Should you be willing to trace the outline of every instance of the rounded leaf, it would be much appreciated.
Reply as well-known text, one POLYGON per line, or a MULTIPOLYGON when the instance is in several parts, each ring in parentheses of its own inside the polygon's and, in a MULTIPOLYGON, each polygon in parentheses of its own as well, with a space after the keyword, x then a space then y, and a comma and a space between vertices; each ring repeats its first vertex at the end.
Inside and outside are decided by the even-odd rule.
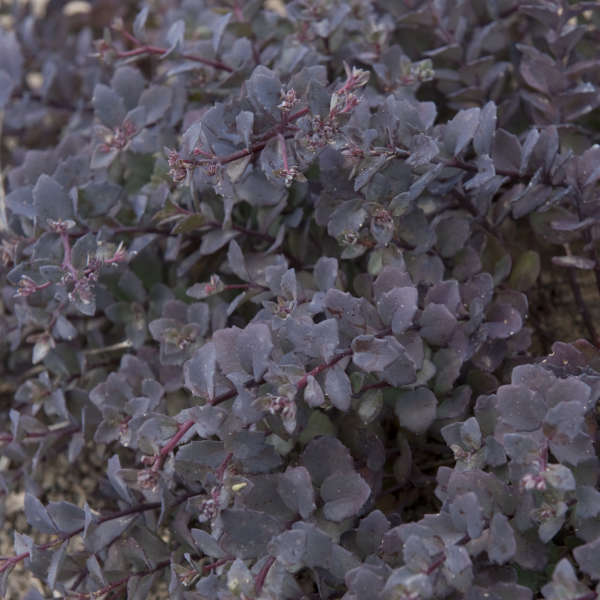
POLYGON ((437 398, 429 388, 424 387, 420 387, 413 390, 402 391, 398 393, 395 406, 395 412, 398 417, 401 426, 415 433, 420 434, 426 431, 436 418, 437 406, 437 398))

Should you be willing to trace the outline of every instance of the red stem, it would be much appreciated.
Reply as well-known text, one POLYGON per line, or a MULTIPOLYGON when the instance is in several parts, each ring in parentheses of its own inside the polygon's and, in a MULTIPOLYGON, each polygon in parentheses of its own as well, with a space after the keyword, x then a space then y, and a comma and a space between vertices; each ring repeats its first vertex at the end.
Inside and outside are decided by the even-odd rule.
POLYGON ((273 137, 282 131, 282 125, 284 128, 288 128, 291 126, 289 124, 308 114, 309 114, 310 110, 307 106, 286 117, 285 122, 274 127, 268 130, 257 138, 260 141, 264 141, 273 137))
POLYGON ((442 556, 435 561, 428 567, 424 573, 429 576, 432 573, 441 566, 443 565, 446 559, 446 555, 444 553, 442 556))
POLYGON ((158 563, 153 569, 149 569, 144 571, 131 573, 123 578, 100 589, 89 593, 83 593, 71 592, 70 595, 82 600, 90 598, 98 598, 107 594, 127 584, 130 579, 135 576, 143 576, 151 574, 170 566, 171 562, 170 559, 158 563))
POLYGON ((335 357, 327 363, 322 364, 317 366, 307 373, 297 382, 296 386, 298 390, 301 390, 307 385, 309 376, 315 376, 324 371, 330 368, 336 364, 344 358, 352 355, 353 353, 352 349, 348 349, 343 352, 335 357))
POLYGON ((67 269, 72 276, 75 281, 79 280, 78 279, 78 273, 72 263, 72 251, 69 239, 69 234, 65 231, 61 231, 60 235, 64 251, 64 254, 62 266, 63 268, 67 269))
POLYGON ((259 572, 256 576, 254 584, 257 596, 259 596, 264 585, 265 580, 268 573, 270 569, 274 563, 276 559, 271 556, 267 560, 259 572))
POLYGON ((284 171, 287 173, 289 171, 288 158, 286 143, 286 141, 284 137, 281 133, 278 133, 278 137, 281 145, 281 148, 283 164, 284 171))
MULTIPOLYGON (((137 514, 162 507, 160 502, 142 504, 101 517, 96 521, 99 524, 125 516, 137 514)), ((37 546, 36 549, 41 550, 46 550, 55 546, 83 532, 85 527, 81 527, 69 533, 59 535, 57 539, 37 546)), ((12 557, 3 557, 0 560, 6 561, 4 565, 0 566, 0 573, 4 572, 31 555, 28 551, 12 557)), ((174 502, 171 507, 175 507, 184 502, 189 498, 199 494, 195 492, 193 493, 187 493, 183 495, 174 502)))
MULTIPOLYGON (((123 36, 134 44, 134 45, 139 46, 144 45, 137 38, 127 31, 125 30, 119 30, 119 31, 123 36)), ((115 30, 114 26, 112 29, 115 30)))
MULTIPOLYGON (((34 439, 46 437, 54 434, 67 435, 72 433, 76 433, 80 431, 80 427, 78 426, 69 425, 53 430, 48 429, 48 430, 40 432, 31 432, 24 435, 22 439, 25 440, 30 439, 34 439)), ((11 443, 14 439, 12 435, 8 433, 0 434, 0 442, 11 443)))
MULTIPOLYGON (((135 49, 127 51, 121 51, 114 49, 118 58, 124 58, 146 54, 159 55, 163 55, 169 49, 150 45, 140 45, 140 42, 132 35, 122 30, 120 32, 124 37, 137 46, 135 49)), ((221 61, 204 58, 190 54, 182 53, 181 57, 185 59, 207 65, 217 69, 231 73, 235 70, 221 61)))
MULTIPOLYGON (((477 166, 471 163, 457 159, 446 160, 446 159, 435 158, 431 160, 435 164, 441 164, 447 167, 452 168, 460 169, 468 172, 477 173, 479 170, 477 166)), ((505 176, 517 181, 521 181, 528 184, 532 175, 522 174, 517 171, 508 169, 496 169, 496 174, 505 176)), ((411 156, 410 151, 398 148, 394 150, 396 157, 401 158, 407 158, 411 156)), ((377 156, 383 153, 373 149, 370 154, 372 156, 377 156)))
MULTIPOLYGON (((234 389, 223 393, 213 399, 210 404, 214 406, 233 398, 237 395, 237 390, 234 389)), ((245 384, 245 388, 251 388, 256 387, 263 384, 266 380, 263 379, 259 380, 251 380, 245 384)))
POLYGON ((229 452, 227 455, 217 471, 216 476, 218 482, 222 484, 225 472, 230 462, 233 457, 233 453, 229 452))
POLYGON ((39 291, 44 289, 52 285, 52 281, 48 281, 42 284, 36 285, 36 291, 39 291))
MULTIPOLYGON (((281 129, 281 124, 261 136, 261 141, 254 144, 249 148, 243 149, 222 157, 216 157, 211 160, 201 160, 197 161, 191 160, 183 160, 184 163, 195 166, 202 166, 208 164, 219 164, 223 165, 240 159, 253 154, 263 149, 271 138, 281 134, 284 139, 289 139, 294 136, 290 134, 282 134, 281 129)), ((292 122, 311 112, 308 107, 306 107, 289 116, 286 122, 292 122)))
POLYGON ((209 571, 225 564, 235 559, 232 558, 223 558, 202 567, 202 571, 205 572, 209 572, 209 571))
POLYGON ((189 420, 179 426, 178 430, 168 443, 162 448, 156 457, 152 469, 155 472, 161 469, 164 462, 169 454, 176 446, 189 429, 195 424, 195 420, 189 420))
POLYGON ((194 151, 194 153, 205 157, 210 159, 214 159, 215 157, 215 155, 205 151, 199 148, 195 148, 194 151))
MULTIPOLYGON (((144 571, 131 573, 122 579, 93 592, 87 593, 80 593, 72 592, 69 594, 79 599, 97 598, 111 592, 128 583, 129 579, 135 576, 144 576, 149 575, 170 566, 172 560, 168 559, 159 563, 152 569, 148 569, 144 571)), ((202 568, 203 573, 207 573, 216 568, 231 561, 231 558, 224 558, 204 566, 202 568)))
MULTIPOLYGON (((353 354, 353 350, 348 348, 326 363, 320 364, 304 375, 296 384, 297 390, 301 390, 307 385, 309 376, 315 376, 324 371, 332 367, 343 359, 353 354)), ((219 404, 229 399, 234 398, 237 394, 237 390, 231 390, 216 397, 210 404, 215 405, 219 404)), ((260 380, 252 380, 246 383, 244 387, 249 388, 256 387, 265 383, 264 378, 260 380)), ((375 337, 382 337, 391 333, 391 329, 386 329, 375 334, 375 337)))

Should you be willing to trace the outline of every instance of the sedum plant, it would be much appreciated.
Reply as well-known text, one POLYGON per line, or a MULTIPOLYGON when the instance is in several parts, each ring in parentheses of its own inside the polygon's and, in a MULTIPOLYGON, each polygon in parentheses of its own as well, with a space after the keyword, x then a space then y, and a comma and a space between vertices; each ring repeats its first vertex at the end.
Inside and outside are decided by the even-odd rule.
POLYGON ((22 566, 40 582, 25 598, 120 598, 350 600, 504 599, 592 600, 600 596, 600 493, 598 489, 597 402, 600 395, 598 209, 599 5, 587 2, 329 0, 114 3, 101 0, 86 8, 51 1, 41 16, 22 3, 3 10, 0 46, 2 298, 0 318, 3 379, 0 494, 23 494, 26 530, 0 512, 15 552, 0 557, 0 595, 7 595, 22 566), (44 483, 60 455, 78 477, 91 462, 92 491, 82 502, 44 483), (547 279, 565 279, 570 295, 568 308, 532 310, 547 279), (552 322, 578 313, 568 340, 555 339, 552 322))

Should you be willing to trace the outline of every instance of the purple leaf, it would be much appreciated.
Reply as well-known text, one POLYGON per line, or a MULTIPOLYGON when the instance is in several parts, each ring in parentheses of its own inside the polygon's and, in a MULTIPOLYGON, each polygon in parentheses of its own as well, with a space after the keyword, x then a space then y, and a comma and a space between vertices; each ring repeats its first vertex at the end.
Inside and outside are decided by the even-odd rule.
POLYGON ((304 519, 308 519, 316 507, 314 495, 314 490, 309 472, 305 467, 288 467, 284 473, 280 475, 277 486, 277 490, 280 496, 286 505, 304 519))
POLYGON ((320 492, 322 498, 325 503, 323 510, 326 519, 338 522, 357 514, 369 497, 371 493, 370 487, 358 473, 352 471, 345 473, 334 473, 327 478, 321 485, 320 492))
POLYGON ((353 357, 354 364, 366 372, 379 372, 383 371, 403 353, 403 348, 396 339, 390 336, 381 339, 368 335, 355 337, 352 343, 353 357))
POLYGON ((76 530, 84 525, 85 515, 83 510, 77 506, 68 502, 61 501, 59 502, 50 502, 47 507, 47 512, 50 517, 60 532, 71 532, 76 530))
POLYGON ((381 510, 374 510, 361 520, 357 532, 356 542, 363 556, 377 553, 384 535, 390 528, 390 522, 381 510))
POLYGON ((101 123, 110 129, 114 129, 122 124, 124 118, 127 112, 122 98, 109 87, 103 84, 96 84, 92 100, 96 116, 100 119, 101 123))
POLYGON ((47 175, 42 174, 39 178, 33 190, 34 207, 38 223, 45 228, 48 224, 48 220, 56 221, 72 219, 74 215, 73 205, 71 200, 63 188, 52 178, 47 175))
POLYGON ((414 315, 417 309, 418 292, 416 288, 412 287, 395 287, 381 296, 377 303, 377 308, 384 324, 387 326, 391 325, 393 333, 396 335, 403 333, 412 325, 414 315))
POLYGON ((471 539, 475 539, 479 538, 483 530, 484 524, 481 506, 475 492, 467 492, 467 493, 457 496, 450 505, 449 511, 454 526, 460 531, 465 531, 471 539))
POLYGON ((48 514, 46 509, 38 499, 30 493, 25 493, 24 507, 25 515, 28 523, 37 531, 44 533, 56 533, 57 528, 50 516, 48 514))
POLYGON ((213 536, 204 530, 192 528, 191 533, 193 540, 198 547, 205 555, 217 558, 222 558, 225 554, 225 553, 213 536))
POLYGON ((337 439, 329 436, 324 436, 312 440, 308 445, 304 451, 301 458, 301 462, 309 472, 316 486, 320 486, 327 477, 334 473, 344 473, 354 471, 353 461, 348 449, 337 439))
POLYGON ((339 363, 328 369, 325 376, 325 392, 334 406, 343 412, 347 411, 350 407, 352 391, 350 380, 343 367, 339 363))
POLYGON ((336 258, 331 258, 321 256, 315 264, 313 272, 313 276, 320 291, 326 291, 334 286, 338 273, 338 262, 336 258))
POLYGON ((237 242, 233 239, 229 244, 228 257, 228 263, 233 272, 243 281, 250 281, 250 278, 246 268, 244 256, 237 242))
POLYGON ((315 378, 310 374, 307 379, 307 384, 304 390, 304 401, 311 407, 321 406, 325 400, 323 392, 321 387, 315 378))
POLYGON ((521 315, 513 306, 496 302, 488 309, 487 318, 488 322, 484 324, 483 328, 492 339, 504 339, 509 337, 520 331, 522 324, 522 319, 521 315))
POLYGON ((488 555, 491 561, 499 564, 503 564, 510 560, 515 555, 516 549, 516 543, 513 529, 508 521, 507 517, 500 513, 495 513, 491 521, 490 528, 490 535, 488 547, 488 555))
POLYGON ((480 109, 477 107, 459 111, 456 115, 446 126, 444 133, 444 146, 446 151, 450 154, 456 156, 460 154, 473 137, 479 125, 480 117, 480 109))
POLYGON ((497 395, 497 407, 499 415, 503 422, 512 427, 514 431, 533 431, 540 427, 546 413, 546 405, 542 396, 522 385, 505 385, 498 388, 497 395))
POLYGON ((214 343, 210 342, 195 351, 191 359, 184 363, 184 369, 185 385, 193 394, 210 400, 214 399, 214 382, 216 366, 216 349, 214 343))
POLYGON ((505 170, 512 170, 518 172, 521 164, 521 146, 516 136, 502 129, 498 129, 495 136, 492 155, 495 165, 496 171, 505 170))
POLYGON ((158 121, 166 112, 169 108, 172 102, 172 89, 166 86, 153 85, 144 91, 139 99, 139 105, 146 109, 145 125, 149 125, 158 121))
POLYGON ((260 380, 268 366, 270 353, 273 348, 273 344, 269 327, 263 323, 255 323, 249 325, 243 330, 239 334, 237 341, 237 349, 240 362, 243 368, 249 373, 253 375, 255 381, 260 380))
POLYGON ((424 387, 420 387, 413 390, 408 390, 399 392, 396 397, 395 412, 401 426, 417 434, 421 434, 426 431, 436 418, 437 404, 437 398, 429 388, 424 387))
POLYGON ((573 550, 573 554, 581 570, 588 575, 592 577, 596 581, 600 579, 600 539, 598 538, 594 541, 578 547, 573 550))
POLYGON ((246 509, 226 509, 221 512, 221 518, 223 526, 223 534, 220 540, 220 544, 227 553, 242 559, 258 558, 264 555, 269 541, 284 529, 284 525, 271 516, 262 512, 246 509))
POLYGON ((446 345, 455 329, 457 323, 456 318, 444 304, 429 303, 423 312, 420 319, 421 330, 420 332, 423 338, 429 343, 433 345, 442 346, 446 345))
POLYGON ((495 135, 497 116, 497 107, 493 101, 489 101, 481 110, 480 123, 474 136, 473 143, 475 152, 479 155, 490 155, 495 135))
POLYGON ((169 45, 169 47, 166 52, 161 55, 161 59, 164 59, 173 53, 182 51, 185 31, 185 23, 181 18, 172 24, 166 34, 166 40, 169 45))

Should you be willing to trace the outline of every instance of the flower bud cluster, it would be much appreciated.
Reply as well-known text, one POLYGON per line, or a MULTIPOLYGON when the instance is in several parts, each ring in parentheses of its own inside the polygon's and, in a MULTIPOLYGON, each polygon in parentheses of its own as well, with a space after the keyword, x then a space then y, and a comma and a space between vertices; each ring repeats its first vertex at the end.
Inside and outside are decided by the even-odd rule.
POLYGON ((102 127, 104 141, 100 146, 100 151, 107 153, 114 149, 117 150, 122 150, 126 147, 137 132, 135 125, 131 121, 127 120, 120 126, 118 126, 112 131, 102 127))
POLYGON ((179 183, 187 179, 190 170, 189 166, 184 160, 180 158, 179 153, 175 150, 169 150, 167 155, 169 168, 169 175, 175 183, 179 183))
POLYGON ((291 111, 294 106, 296 105, 298 100, 296 94, 295 90, 292 88, 285 92, 282 89, 281 94, 282 102, 277 106, 281 111, 286 113, 291 111))

